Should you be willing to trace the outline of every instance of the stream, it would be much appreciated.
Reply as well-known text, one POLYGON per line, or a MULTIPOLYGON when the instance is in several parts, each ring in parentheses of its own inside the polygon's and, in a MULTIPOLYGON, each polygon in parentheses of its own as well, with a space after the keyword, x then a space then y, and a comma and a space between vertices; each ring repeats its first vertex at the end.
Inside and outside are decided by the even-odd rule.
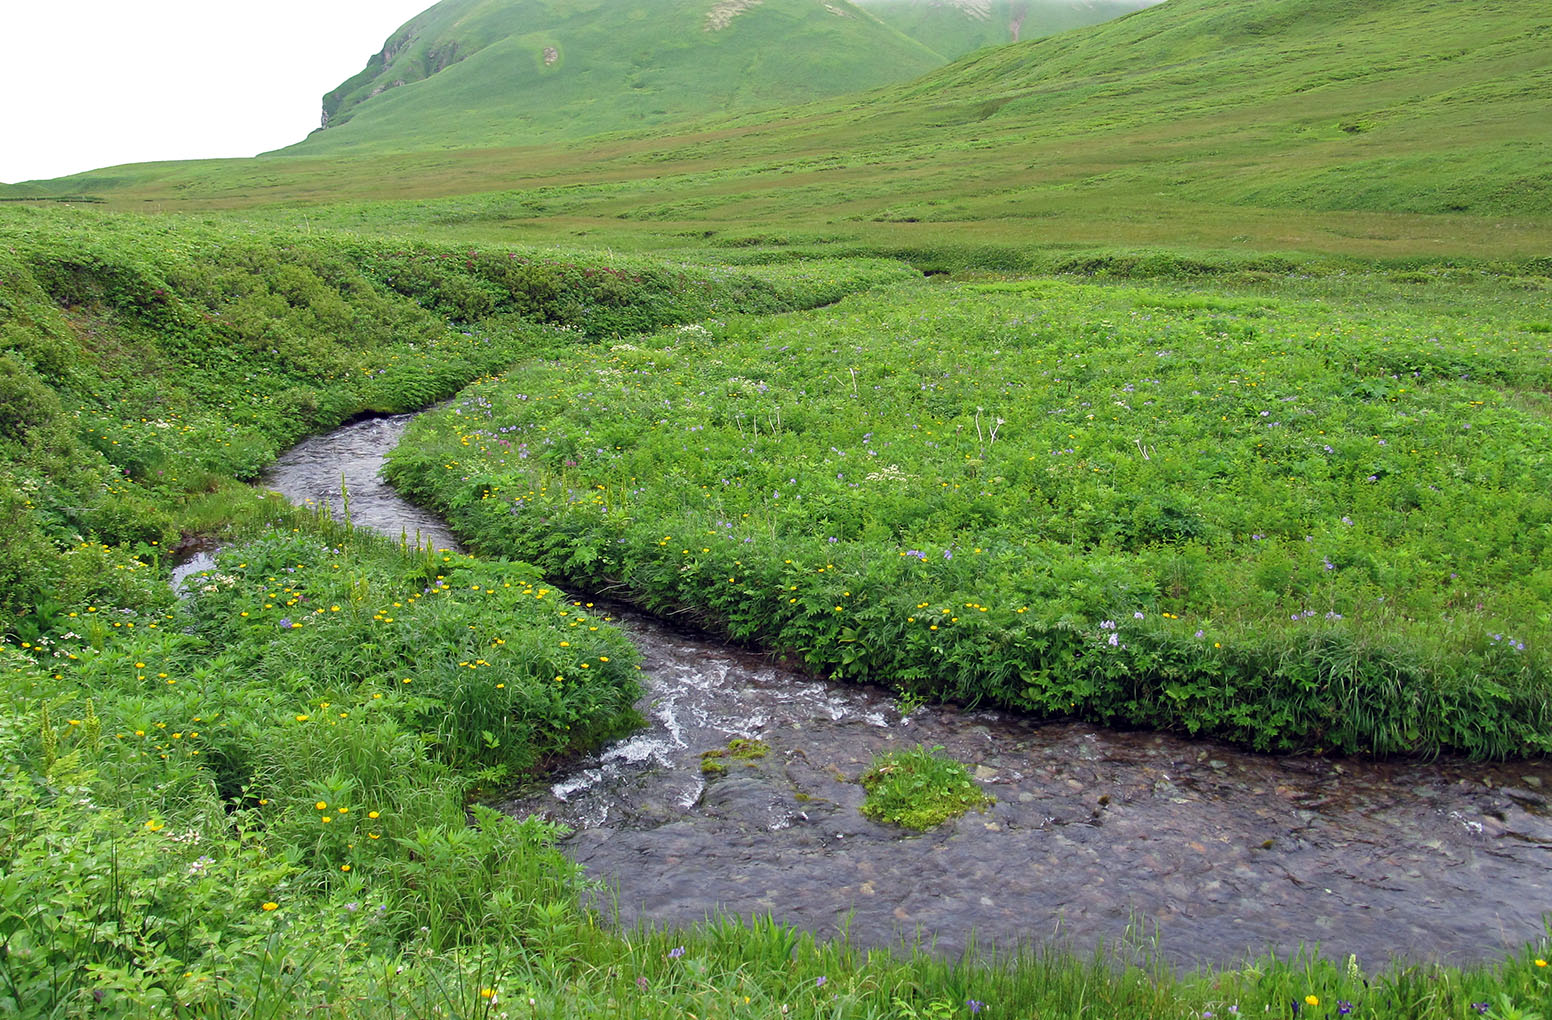
MULTIPOLYGON (((768 916, 826 937, 844 932, 859 946, 887 945, 920 938, 945 954, 1026 940, 1067 942, 1082 952, 1141 933, 1173 964, 1234 964, 1252 953, 1309 948, 1373 968, 1391 957, 1459 963, 1495 959, 1546 933, 1542 914, 1552 909, 1552 763, 1393 762, 1252 754, 1211 741, 1030 720, 996 711, 923 706, 904 717, 887 691, 818 681, 757 654, 631 611, 613 613, 643 654, 643 729, 504 801, 505 811, 542 814, 573 829, 562 848, 608 887, 604 897, 625 923, 691 924, 714 912, 768 916), (969 766, 995 804, 928 834, 909 834, 862 818, 859 776, 876 752, 936 745, 969 766), (770 748, 763 758, 727 759, 725 773, 702 775, 702 752, 726 748, 732 738, 759 740, 770 748)), ((400 498, 375 475, 410 418, 362 421, 302 443, 278 460, 263 481, 296 502, 338 502, 343 474, 354 523, 454 547, 444 522, 400 498)))

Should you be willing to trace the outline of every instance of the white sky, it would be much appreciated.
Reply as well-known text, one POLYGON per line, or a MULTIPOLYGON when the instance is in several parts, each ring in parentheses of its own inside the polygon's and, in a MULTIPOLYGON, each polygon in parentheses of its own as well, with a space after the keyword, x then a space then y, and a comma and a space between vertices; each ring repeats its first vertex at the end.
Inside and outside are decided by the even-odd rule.
POLYGON ((320 124, 321 96, 358 71, 396 28, 436 2, 427 0, 0 0, 0 183, 51 178, 121 163, 252 155, 299 141, 320 124))

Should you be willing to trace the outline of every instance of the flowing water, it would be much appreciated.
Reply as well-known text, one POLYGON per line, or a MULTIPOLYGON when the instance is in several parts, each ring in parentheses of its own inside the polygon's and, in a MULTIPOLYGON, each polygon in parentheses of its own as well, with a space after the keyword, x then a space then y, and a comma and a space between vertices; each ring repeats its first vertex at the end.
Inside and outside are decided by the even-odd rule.
MULTIPOLYGON (((260 479, 260 486, 279 492, 296 505, 327 508, 335 518, 342 518, 347 510, 353 523, 417 545, 458 551, 459 545, 442 518, 403 499, 379 475, 387 456, 415 415, 407 414, 356 421, 319 436, 308 437, 280 455, 260 479)), ((214 549, 204 547, 185 549, 184 559, 172 572, 173 587, 180 587, 185 578, 214 568, 214 549)))
MULTIPOLYGON (((1494 958, 1544 934, 1543 913, 1552 909, 1552 766, 1544 762, 1499 764, 1374 762, 1249 754, 1214 742, 1031 721, 999 712, 928 707, 902 717, 895 701, 880 690, 817 681, 764 657, 632 612, 616 614, 643 654, 646 728, 506 801, 506 810, 544 814, 574 829, 563 848, 609 887, 624 922, 692 923, 714 912, 770 916, 825 936, 845 930, 857 944, 879 945, 920 936, 944 951, 1057 937, 1082 949, 1144 929, 1171 961, 1232 963, 1251 951, 1319 946, 1326 955, 1378 965, 1391 955, 1456 962, 1494 958), (935 745, 968 764, 996 804, 929 834, 913 835, 863 819, 856 779, 876 752, 935 745), (703 775, 702 752, 725 749, 732 738, 758 739, 770 748, 762 758, 724 758, 726 772, 703 775)), ((355 523, 453 546, 444 524, 383 486, 375 472, 408 420, 403 416, 354 424, 302 444, 276 462, 264 482, 296 501, 338 501, 343 471, 355 523)))

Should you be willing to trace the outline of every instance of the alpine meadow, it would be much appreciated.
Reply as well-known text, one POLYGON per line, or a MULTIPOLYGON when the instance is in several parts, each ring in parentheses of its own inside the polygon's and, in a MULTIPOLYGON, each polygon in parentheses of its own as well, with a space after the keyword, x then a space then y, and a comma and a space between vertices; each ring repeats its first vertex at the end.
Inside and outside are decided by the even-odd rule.
MULTIPOLYGON (((284 149, 249 158, 126 165, 0 187, 0 748, 0 1012, 35 1017, 340 1018, 657 1017, 954 1018, 1543 1018, 1552 1015, 1552 928, 1544 862, 1552 830, 1552 13, 1537 3, 1409 0, 442 0, 398 29, 284 149), (1132 848, 1100 846, 1104 868, 1070 876, 1129 922, 1119 938, 1069 938, 1063 911, 1035 902, 1015 942, 935 929, 897 904, 891 940, 850 927, 862 897, 932 896, 932 874, 835 886, 832 930, 794 921, 778 888, 688 925, 629 910, 615 876, 578 864, 573 830, 545 813, 510 810, 515 791, 564 799, 618 762, 663 831, 809 765, 856 795, 781 794, 737 838, 754 860, 781 829, 839 872, 852 842, 814 820, 846 814, 886 847, 976 846, 1010 876, 1038 865, 1005 849, 1013 780, 964 749, 995 740, 995 718, 1186 748, 1147 788, 1177 807, 1197 796, 1181 772, 1235 755, 1330 779, 1319 798, 1246 782, 1268 822, 1247 848, 1269 879, 1213 856, 1226 836, 1152 834, 1201 854, 1189 883, 1141 872, 1175 899, 1155 917, 1117 891, 1132 848), (789 742, 824 718, 781 729, 756 712, 701 746, 681 800, 641 794, 663 759, 639 751, 675 704, 629 622, 652 618, 701 649, 733 647, 832 691, 869 690, 890 701, 842 769, 789 742), (349 485, 327 507, 291 505, 265 474, 288 447, 348 424, 415 411, 382 477, 457 534, 459 551, 364 527, 349 485), (1451 776, 1395 783, 1429 819, 1415 848, 1339 839, 1340 873, 1310 871, 1308 848, 1340 819, 1343 784, 1356 776, 1451 776), (1229 927, 1233 958, 1172 955, 1171 926, 1253 882, 1281 928, 1229 927), (1363 943, 1326 912, 1358 874, 1376 898, 1349 905, 1383 924, 1397 889, 1434 908, 1441 942, 1363 943), (1451 900, 1395 855, 1449 842, 1456 876, 1523 859, 1524 886, 1451 900), (909 727, 930 716, 966 735, 948 749, 909 727), (1447 942, 1443 930, 1465 915, 1497 934, 1447 942)), ((1086 785, 1081 838, 1053 806, 1040 833, 1083 847, 1139 802, 1086 785)), ((709 860, 638 860, 696 886, 709 860)))

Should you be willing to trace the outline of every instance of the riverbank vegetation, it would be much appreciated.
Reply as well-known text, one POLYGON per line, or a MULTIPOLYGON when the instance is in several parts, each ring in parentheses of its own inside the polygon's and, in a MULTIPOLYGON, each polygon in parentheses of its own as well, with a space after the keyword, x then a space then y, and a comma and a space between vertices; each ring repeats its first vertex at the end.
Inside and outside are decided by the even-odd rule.
MULTIPOLYGON (((706 621, 757 639, 740 606, 762 606, 774 622, 809 621, 810 637, 773 642, 844 676, 879 676, 925 696, 976 694, 881 668, 874 618, 908 650, 945 640, 952 683, 969 683, 975 658, 1027 618, 1116 671, 1120 654, 1207 654, 1193 627, 1248 670, 1262 647, 1296 649, 1302 623, 1355 646, 1427 609, 1457 614, 1429 649, 1478 658, 1498 706, 1478 750, 1494 754, 1544 678, 1534 532, 1515 531, 1464 483, 1492 487, 1527 521, 1541 509, 1534 456, 1546 333, 1540 279, 1295 281, 1245 276, 1211 285, 1004 280, 933 286, 897 263, 780 261, 736 267, 513 248, 490 249, 68 211, 10 210, 0 224, 0 622, 0 678, 10 706, 0 737, 8 809, 0 820, 0 1003, 17 1014, 97 1017, 830 1016, 1317 1014, 1449 1018, 1548 1008, 1547 943, 1470 968, 1257 957, 1221 970, 1177 974, 1144 937, 1107 949, 1047 947, 947 961, 924 946, 882 951, 814 940, 767 921, 714 921, 690 931, 616 931, 591 885, 554 847, 554 828, 482 808, 479 796, 628 727, 636 677, 634 652, 607 620, 559 593, 551 574, 625 584, 646 604, 694 606, 706 621), (245 486, 285 444, 358 415, 423 406, 475 384, 426 423, 395 470, 495 555, 428 554, 293 510, 245 486), (184 538, 215 535, 225 544, 217 563, 173 596, 166 571, 184 538), (1222 470, 1267 494, 1264 525, 1212 490, 1222 470), (1316 351, 1353 363, 1348 395, 1321 388, 1316 351), (1037 555, 1066 585, 1039 598, 1019 554, 1037 555), (1470 534, 1441 533, 1428 516, 1446 511, 1473 518, 1470 534), (1303 622, 1276 620, 1292 597, 1322 610, 1303 622), (1385 544, 1433 552, 1423 565, 1386 558, 1385 544), (1391 617, 1364 600, 1409 588, 1391 617), (1296 459, 1310 492, 1294 501, 1286 466, 1296 459), (1038 496, 1060 527, 1018 515, 1038 496), (1060 563, 1065 545, 1086 550, 1094 569, 1060 563), (1178 481, 1184 503, 1167 503, 1158 470, 1178 481), (1451 427, 1493 434, 1475 453, 1451 427), (1328 430, 1332 452, 1310 450, 1308 428, 1328 430), (890 617, 897 594, 930 603, 890 617)), ((1174 721, 1211 717, 1212 696, 1198 686, 1174 721)), ((1042 673, 1064 697, 1084 673, 1042 673)), ((1463 678, 1434 685, 1465 700, 1463 678)))
POLYGON ((550 753, 565 753, 628 721, 635 655, 617 630, 519 564, 410 550, 267 500, 250 536, 235 537, 214 567, 189 577, 180 601, 150 564, 98 546, 78 550, 118 576, 118 601, 85 606, 64 632, 0 648, 0 678, 13 709, 0 740, 6 764, 0 1002, 19 1015, 103 1017, 414 1017, 777 1016, 874 1018, 1005 1015, 1191 1018, 1213 1015, 1508 1018, 1551 998, 1544 940, 1498 963, 1467 968, 1256 956, 1226 968, 1178 973, 1144 933, 1102 949, 1041 946, 946 960, 926 946, 869 949, 815 939, 764 919, 718 919, 690 930, 618 930, 593 904, 599 891, 553 846, 558 830, 536 819, 515 820, 469 799, 550 753))
POLYGON ((899 286, 779 319, 731 317, 525 363, 418 420, 388 467, 400 488, 436 506, 481 549, 519 554, 570 583, 623 596, 658 611, 692 610, 707 627, 785 653, 824 674, 967 703, 989 702, 1044 716, 1214 734, 1260 749, 1512 756, 1548 752, 1551 476, 1545 455, 1552 370, 1545 281, 1363 277, 1314 280, 1254 273, 1231 282, 1109 284, 1058 279, 899 286))
POLYGON ((231 479, 252 479, 282 447, 358 415, 418 409, 527 354, 737 310, 770 311, 826 303, 867 284, 914 275, 899 264, 874 261, 741 269, 508 248, 484 251, 349 235, 273 233, 228 225, 105 215, 88 211, 11 209, 0 223, 0 517, 11 524, 10 540, 0 545, 0 631, 32 637, 58 627, 64 606, 94 600, 94 578, 67 568, 56 552, 86 538, 159 556, 182 537, 184 508, 231 479))

